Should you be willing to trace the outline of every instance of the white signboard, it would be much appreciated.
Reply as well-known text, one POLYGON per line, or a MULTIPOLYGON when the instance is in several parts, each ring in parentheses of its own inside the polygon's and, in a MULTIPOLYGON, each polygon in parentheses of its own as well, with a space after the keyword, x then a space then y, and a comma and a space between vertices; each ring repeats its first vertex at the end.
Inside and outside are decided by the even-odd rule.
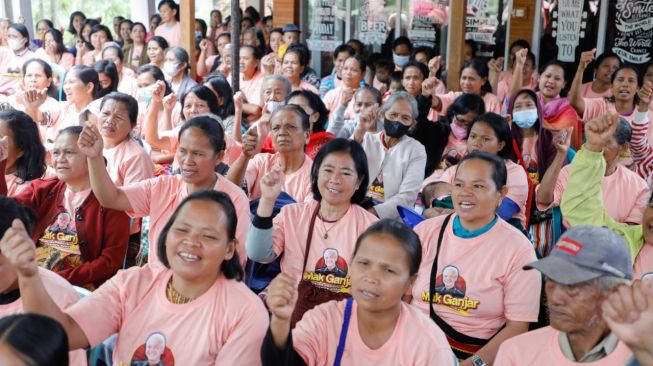
POLYGON ((552 36, 556 37, 556 44, 558 47, 558 60, 564 62, 574 62, 575 58, 576 48, 579 44, 580 38, 584 38, 584 31, 586 24, 587 13, 583 11, 584 0, 558 0, 557 21, 552 22, 555 29, 552 36))

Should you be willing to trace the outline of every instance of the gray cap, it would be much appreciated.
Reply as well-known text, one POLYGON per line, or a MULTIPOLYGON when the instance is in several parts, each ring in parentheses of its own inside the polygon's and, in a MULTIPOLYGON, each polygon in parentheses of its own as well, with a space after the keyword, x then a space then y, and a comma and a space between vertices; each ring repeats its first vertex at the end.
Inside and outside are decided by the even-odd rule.
POLYGON ((289 24, 285 24, 282 28, 282 33, 290 32, 294 32, 301 33, 301 32, 298 26, 294 24, 290 23, 289 24))
POLYGON ((632 263, 629 249, 623 238, 608 228, 589 225, 580 225, 568 229, 561 237, 551 252, 549 256, 524 266, 526 270, 535 268, 553 281, 566 285, 572 285, 602 277, 610 276, 629 280, 633 278, 632 263))

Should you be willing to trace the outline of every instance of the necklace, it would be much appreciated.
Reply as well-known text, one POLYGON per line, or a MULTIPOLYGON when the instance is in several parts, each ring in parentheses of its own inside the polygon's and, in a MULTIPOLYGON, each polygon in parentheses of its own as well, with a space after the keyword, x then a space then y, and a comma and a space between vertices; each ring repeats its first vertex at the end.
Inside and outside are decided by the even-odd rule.
POLYGON ((196 299, 191 297, 186 297, 182 295, 175 289, 174 288, 172 284, 172 277, 171 277, 167 285, 166 290, 166 296, 169 301, 174 304, 186 304, 196 299))
POLYGON ((341 217, 335 220, 327 220, 323 218, 321 214, 317 214, 322 222, 322 226, 323 226, 325 232, 323 236, 323 237, 326 241, 329 237, 329 231, 330 231, 337 225, 338 221, 344 217, 344 215, 341 217), (326 224, 327 223, 334 224, 329 228, 327 230, 326 224))

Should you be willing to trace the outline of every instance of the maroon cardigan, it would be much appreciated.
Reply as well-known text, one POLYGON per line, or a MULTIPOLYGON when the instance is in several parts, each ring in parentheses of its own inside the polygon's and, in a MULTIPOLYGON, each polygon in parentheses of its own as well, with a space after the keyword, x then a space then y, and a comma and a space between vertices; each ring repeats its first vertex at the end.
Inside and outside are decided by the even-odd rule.
MULTIPOLYGON (((81 206, 75 209, 74 216, 81 255, 83 262, 79 267, 58 272, 63 277, 73 285, 82 286, 92 284, 97 287, 110 278, 122 267, 127 248, 130 231, 130 221, 127 215, 123 212, 102 207, 92 191, 81 206)), ((63 202, 66 184, 57 178, 33 180, 21 193, 12 198, 18 202, 33 209, 36 213, 38 218, 32 237, 35 242, 42 236, 45 230, 55 219, 58 214, 65 210, 63 202)), ((0 164, 0 194, 6 195, 7 191, 4 176, 3 164, 0 164)))

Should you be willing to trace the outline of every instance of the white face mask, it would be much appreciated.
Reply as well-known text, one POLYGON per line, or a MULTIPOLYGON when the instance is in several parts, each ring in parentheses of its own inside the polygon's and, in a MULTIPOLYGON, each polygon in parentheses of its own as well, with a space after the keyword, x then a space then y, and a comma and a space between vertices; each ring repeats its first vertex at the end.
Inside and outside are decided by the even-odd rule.
POLYGON ((177 73, 179 65, 174 63, 166 62, 165 61, 162 72, 163 71, 165 75, 171 78, 172 77, 177 73))
POLYGON ((24 47, 24 40, 9 39, 8 42, 8 47, 14 51, 17 51, 24 47))

